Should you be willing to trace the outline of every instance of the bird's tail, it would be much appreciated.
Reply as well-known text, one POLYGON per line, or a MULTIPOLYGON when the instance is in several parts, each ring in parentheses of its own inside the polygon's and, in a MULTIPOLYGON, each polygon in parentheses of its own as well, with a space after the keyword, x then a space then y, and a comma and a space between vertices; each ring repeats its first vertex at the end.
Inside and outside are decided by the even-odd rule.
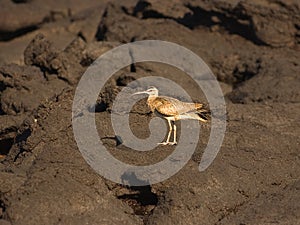
POLYGON ((203 112, 190 112, 183 115, 180 115, 180 118, 183 119, 193 119, 198 120, 202 122, 206 122, 208 121, 210 117, 208 116, 210 115, 203 112))
POLYGON ((194 105, 191 105, 195 111, 193 111, 189 112, 184 115, 181 116, 183 120, 183 118, 194 119, 204 122, 207 122, 211 117, 211 113, 207 106, 208 105, 206 105, 199 103, 191 103, 194 105))
POLYGON ((198 115, 200 121, 205 122, 209 121, 211 117, 210 114, 211 116, 210 112, 201 112, 196 114, 198 115))
POLYGON ((206 105, 200 104, 202 105, 201 108, 197 109, 196 113, 198 116, 200 121, 205 122, 206 122, 211 119, 211 112, 206 105))

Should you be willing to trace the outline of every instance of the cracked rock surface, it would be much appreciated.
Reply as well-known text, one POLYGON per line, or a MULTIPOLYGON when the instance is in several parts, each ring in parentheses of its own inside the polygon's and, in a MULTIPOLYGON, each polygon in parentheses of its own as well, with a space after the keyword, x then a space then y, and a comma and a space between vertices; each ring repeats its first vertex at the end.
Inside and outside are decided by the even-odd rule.
MULTIPOLYGON (((299 190, 300 186, 300 118, 300 75, 299 53, 300 35, 300 6, 298 0, 259 0, 251 1, 229 0, 225 1, 183 0, 159 1, 155 0, 87 1, 68 0, 59 2, 34 0, 24 1, 3 0, 0 4, 0 214, 0 225, 79 224, 146 224, 151 225, 170 224, 300 224, 299 190), (175 175, 161 183, 140 187, 132 187, 116 184, 97 174, 86 162, 77 147, 72 128, 72 106, 76 86, 86 69, 102 54, 124 43, 148 39, 156 39, 174 42, 191 50, 202 58, 211 69, 219 82, 225 97, 227 114, 227 127, 224 141, 214 162, 208 169, 200 173, 198 167, 210 134, 210 123, 202 126, 197 147, 189 162, 175 175)), ((175 146, 158 146, 150 151, 138 152, 125 146, 121 137, 116 136, 111 123, 114 101, 119 92, 130 83, 144 76, 162 76, 174 81, 187 91, 194 101, 208 102, 194 81, 182 71, 164 64, 145 62, 125 67, 110 78, 99 92, 97 102, 89 108, 89 112, 95 111, 95 120, 100 139, 109 152, 120 161, 135 165, 149 165, 162 161, 174 151, 175 146)), ((135 104, 129 115, 132 132, 139 138, 147 138, 150 134, 149 123, 154 117, 143 98, 135 104)), ((184 123, 178 123, 179 134, 184 123)), ((181 97, 175 92, 169 94, 175 97, 181 97)))

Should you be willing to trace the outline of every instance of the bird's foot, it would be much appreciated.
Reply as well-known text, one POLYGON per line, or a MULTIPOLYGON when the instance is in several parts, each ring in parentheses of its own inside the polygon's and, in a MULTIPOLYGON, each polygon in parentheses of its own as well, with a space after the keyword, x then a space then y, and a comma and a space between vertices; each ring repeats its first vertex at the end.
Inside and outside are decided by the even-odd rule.
POLYGON ((177 142, 161 142, 163 143, 158 143, 158 145, 165 145, 163 146, 168 145, 177 145, 177 142))
POLYGON ((177 142, 169 142, 168 145, 177 145, 177 142))
POLYGON ((168 145, 170 143, 168 142, 161 142, 163 143, 158 143, 158 145, 168 145))

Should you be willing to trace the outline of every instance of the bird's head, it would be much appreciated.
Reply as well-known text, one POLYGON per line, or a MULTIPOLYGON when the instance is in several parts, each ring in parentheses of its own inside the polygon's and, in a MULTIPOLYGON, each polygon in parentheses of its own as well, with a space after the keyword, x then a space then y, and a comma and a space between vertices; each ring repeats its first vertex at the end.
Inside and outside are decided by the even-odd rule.
POLYGON ((150 96, 158 96, 158 89, 154 87, 150 87, 145 91, 137 92, 132 95, 141 94, 148 94, 150 96))

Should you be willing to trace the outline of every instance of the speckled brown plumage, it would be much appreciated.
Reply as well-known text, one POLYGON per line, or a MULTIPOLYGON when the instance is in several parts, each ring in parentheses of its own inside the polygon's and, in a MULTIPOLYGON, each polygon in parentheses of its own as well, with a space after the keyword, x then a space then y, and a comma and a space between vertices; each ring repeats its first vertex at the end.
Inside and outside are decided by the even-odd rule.
POLYGON ((149 95, 148 100, 147 98, 147 103, 150 108, 152 112, 157 112, 159 115, 167 120, 169 127, 169 132, 167 138, 165 142, 158 144, 168 145, 172 145, 177 144, 176 139, 176 126, 174 122, 178 120, 190 119, 197 120, 204 122, 208 121, 210 115, 210 111, 205 108, 203 104, 197 103, 183 102, 177 99, 171 97, 165 96, 158 96, 158 89, 154 87, 150 87, 148 90, 140 92, 134 94, 142 94, 144 93, 149 95), (169 142, 172 130, 174 130, 174 138, 173 142, 169 142), (173 121, 173 127, 171 126, 173 121))
POLYGON ((174 116, 184 114, 184 113, 195 112, 203 107, 203 104, 199 103, 194 103, 182 102, 174 98, 165 96, 159 96, 157 97, 153 96, 149 96, 148 100, 147 101, 148 106, 150 107, 152 111, 156 110, 161 114, 165 116, 174 116))

